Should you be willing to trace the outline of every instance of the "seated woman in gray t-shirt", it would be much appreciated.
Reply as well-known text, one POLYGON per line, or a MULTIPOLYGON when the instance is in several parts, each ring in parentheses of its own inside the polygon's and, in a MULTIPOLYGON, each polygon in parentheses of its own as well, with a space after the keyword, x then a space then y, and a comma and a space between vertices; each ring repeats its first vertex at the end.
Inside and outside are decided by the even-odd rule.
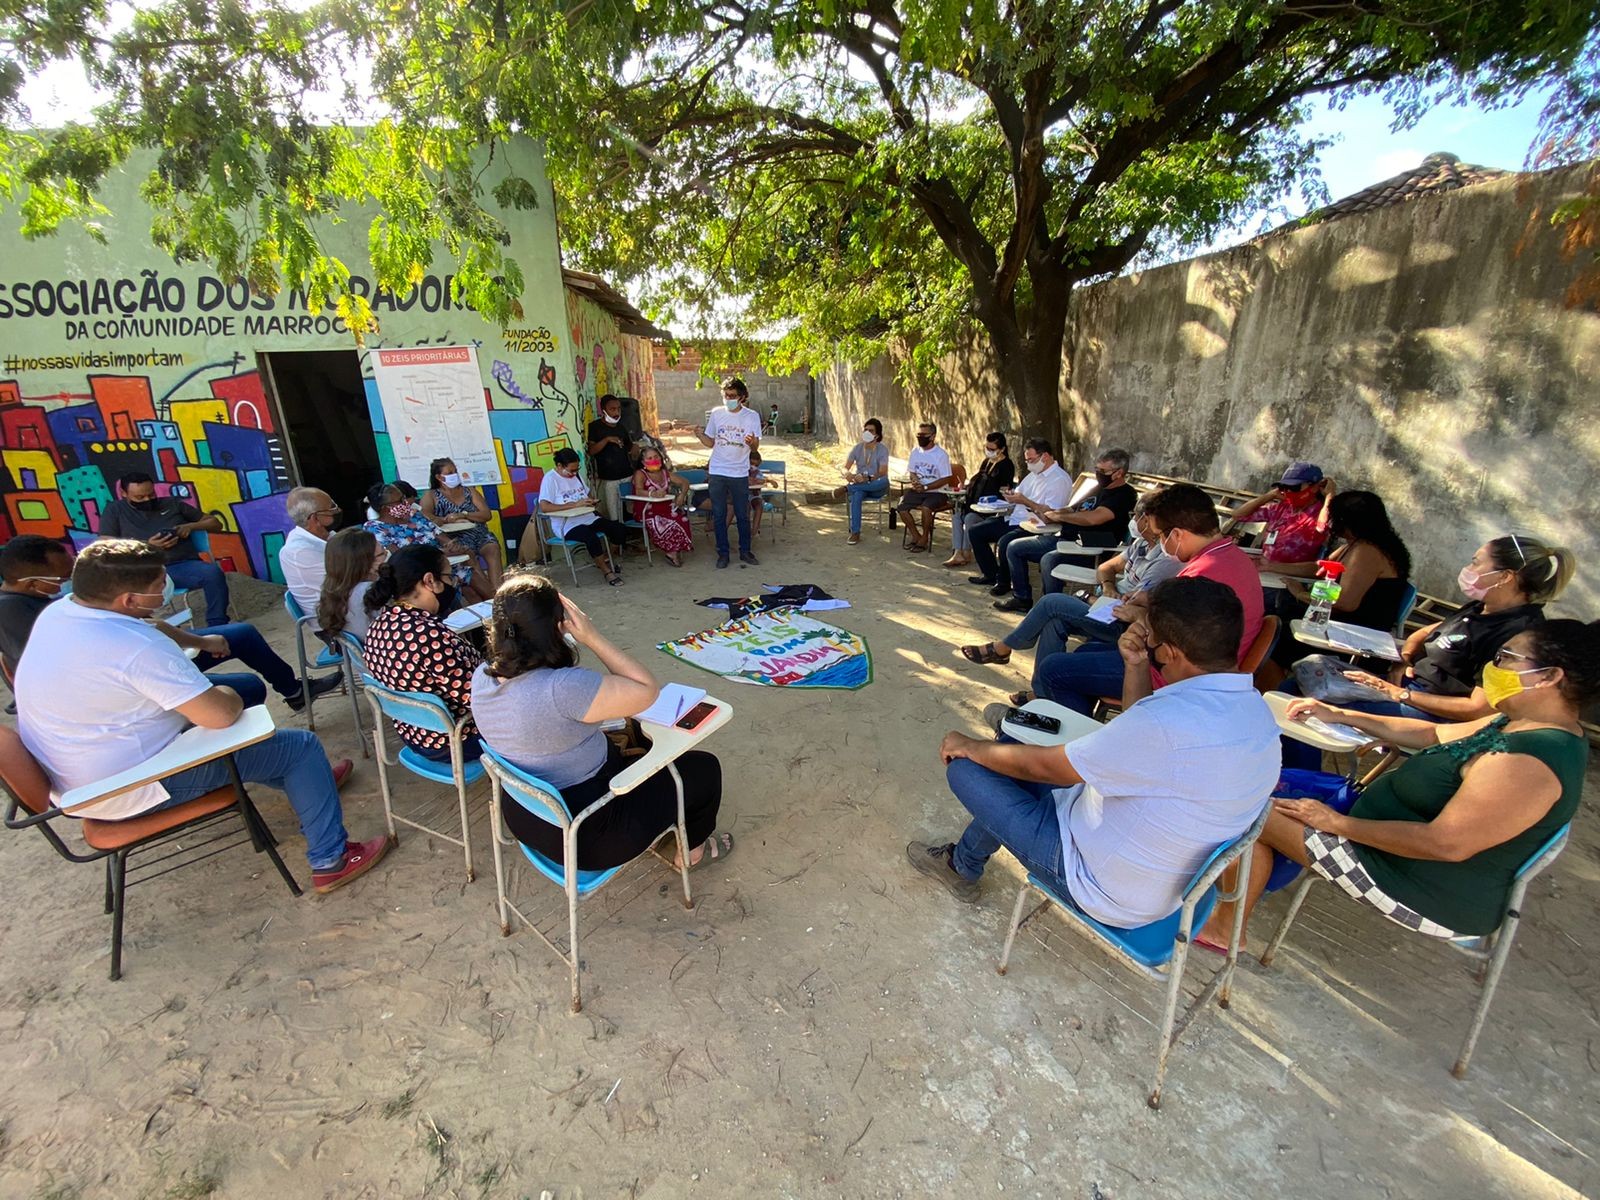
MULTIPOLYGON (((481 738, 492 751, 559 790, 573 818, 608 793, 611 778, 627 764, 600 728, 602 722, 643 712, 655 700, 660 688, 648 670, 597 632, 585 614, 544 577, 520 575, 506 579, 496 594, 488 630, 489 656, 473 676, 472 711, 481 738), (604 672, 579 666, 580 648, 592 650, 604 672)), ((578 834, 578 869, 603 870, 626 863, 642 853, 676 817, 676 788, 664 769, 584 822, 578 834)), ((690 868, 727 857, 734 848, 731 833, 713 833, 722 793, 722 771, 714 754, 691 750, 674 761, 683 782, 690 868)), ((503 809, 507 827, 520 841, 557 862, 563 858, 562 830, 512 802, 503 809)))

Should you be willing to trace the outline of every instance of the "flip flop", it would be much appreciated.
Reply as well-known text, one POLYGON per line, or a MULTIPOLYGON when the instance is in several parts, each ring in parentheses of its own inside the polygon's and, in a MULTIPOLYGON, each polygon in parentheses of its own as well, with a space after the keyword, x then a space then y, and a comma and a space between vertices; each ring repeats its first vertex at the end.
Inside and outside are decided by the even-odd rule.
POLYGON ((607 581, 610 586, 622 586, 623 580, 619 572, 615 572, 607 577, 607 581))
POLYGON ((1191 944, 1211 952, 1224 956, 1229 952, 1226 945, 1218 944, 1195 933, 1191 938, 1191 944))
POLYGON ((1031 691, 1024 690, 1011 693, 1008 697, 1008 703, 1013 707, 1021 707, 1035 698, 1031 691))
POLYGON ((735 841, 732 833, 725 832, 715 832, 703 842, 704 852, 698 862, 692 862, 688 869, 692 872, 710 863, 722 862, 731 856, 735 847, 735 841))
POLYGON ((1009 662, 1009 656, 1001 657, 995 651, 993 642, 981 645, 970 645, 961 647, 961 653, 968 660, 979 665, 1003 665, 1009 662))

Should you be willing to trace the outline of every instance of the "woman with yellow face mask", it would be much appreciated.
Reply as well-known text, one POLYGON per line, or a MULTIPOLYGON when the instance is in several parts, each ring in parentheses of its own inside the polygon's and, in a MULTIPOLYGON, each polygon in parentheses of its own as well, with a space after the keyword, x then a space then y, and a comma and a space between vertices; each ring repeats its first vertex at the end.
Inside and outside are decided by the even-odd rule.
MULTIPOLYGON (((1289 717, 1344 724, 1416 754, 1366 787, 1347 815, 1311 799, 1279 799, 1253 852, 1246 914, 1266 884, 1273 849, 1323 875, 1353 897, 1414 931, 1445 938, 1489 933, 1500 925, 1518 867, 1577 813, 1589 747, 1578 714, 1600 694, 1600 623, 1550 619, 1510 639, 1483 670, 1482 691, 1494 714, 1471 721, 1445 724, 1403 717, 1375 715, 1301 699, 1289 704, 1289 717)), ((1220 904, 1200 937, 1226 945, 1232 922, 1220 904)))

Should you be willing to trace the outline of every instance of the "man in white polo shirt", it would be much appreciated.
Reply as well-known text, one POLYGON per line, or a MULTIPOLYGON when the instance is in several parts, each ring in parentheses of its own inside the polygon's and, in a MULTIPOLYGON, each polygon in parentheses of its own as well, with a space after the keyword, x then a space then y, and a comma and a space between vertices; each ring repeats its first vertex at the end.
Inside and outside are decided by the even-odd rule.
POLYGON ((1012 540, 1035 536, 1020 526, 1028 518, 1040 518, 1048 511, 1066 507, 1073 491, 1073 479, 1055 460, 1050 443, 1042 438, 1029 438, 1024 443, 1024 460, 1027 473, 1016 490, 1001 492, 1002 499, 1012 504, 1009 512, 969 527, 969 543, 980 574, 969 578, 970 583, 989 587, 992 595, 1002 596, 1012 591, 1012 586, 1006 552, 1012 540))
POLYGON ((911 537, 910 552, 925 552, 930 548, 935 514, 950 507, 951 497, 943 490, 954 486, 955 480, 950 459, 944 448, 937 444, 937 426, 932 422, 923 422, 918 426, 917 448, 911 451, 908 460, 908 471, 914 485, 904 493, 897 508, 904 516, 911 537), (917 519, 920 514, 920 532, 917 519))
MULTIPOLYGON (((38 617, 16 673, 19 736, 51 780, 53 798, 139 764, 162 750, 191 725, 217 729, 231 726, 245 707, 236 692, 207 678, 187 658, 180 647, 146 620, 162 606, 167 579, 161 551, 140 541, 104 539, 84 548, 73 565, 73 594, 50 606, 38 617)), ((264 783, 286 793, 300 821, 316 891, 329 892, 365 872, 390 848, 387 835, 359 843, 347 839, 337 788, 353 769, 348 759, 333 767, 315 736, 303 730, 278 730, 266 741, 240 750, 233 756, 243 781, 264 783)), ((117 821, 197 798, 231 781, 225 760, 217 760, 75 810, 74 816, 117 821)))
POLYGON ((906 847, 910 863, 966 903, 977 901, 985 864, 1002 845, 1064 901, 1104 924, 1129 929, 1162 919, 1177 909, 1184 889, 1214 850, 1242 834, 1260 813, 1279 777, 1282 759, 1277 726, 1266 703, 1235 665, 1245 610, 1231 588, 1210 579, 1175 577, 1152 590, 1146 618, 1131 625, 1118 643, 1127 675, 1147 680, 1152 660, 1163 672, 1168 686, 1140 700, 1108 724, 1061 747, 982 741, 952 731, 940 747, 952 792, 974 818, 957 842, 938 845, 913 842, 906 847))
POLYGON ((716 568, 727 568, 730 551, 727 531, 728 507, 731 503, 738 530, 740 562, 744 564, 759 565, 751 547, 750 501, 749 495, 750 453, 760 445, 761 418, 746 406, 749 391, 741 378, 731 376, 722 383, 723 408, 709 413, 704 429, 696 433, 702 445, 711 448, 708 466, 708 481, 712 512, 712 522, 717 551, 716 568))
POLYGON ((279 551, 279 564, 288 589, 306 616, 315 617, 326 572, 325 559, 326 544, 342 512, 327 492, 313 487, 296 487, 285 496, 286 514, 294 524, 279 551))

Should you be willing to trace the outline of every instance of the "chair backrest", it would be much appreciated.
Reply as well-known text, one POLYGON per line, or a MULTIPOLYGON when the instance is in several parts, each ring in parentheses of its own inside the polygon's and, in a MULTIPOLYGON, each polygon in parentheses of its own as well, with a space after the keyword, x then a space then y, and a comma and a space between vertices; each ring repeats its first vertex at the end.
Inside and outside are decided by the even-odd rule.
POLYGON ((684 468, 676 471, 685 481, 691 484, 709 482, 709 473, 707 469, 699 468, 684 468))
POLYGON ((1547 867, 1560 853, 1565 846, 1570 830, 1570 822, 1561 827, 1523 862, 1514 876, 1518 880, 1536 875, 1547 867))
POLYGON ((527 812, 541 820, 564 829, 571 825, 572 817, 559 791, 551 785, 516 766, 484 744, 480 761, 500 782, 506 793, 527 812))
POLYGON ((21 807, 35 816, 52 808, 49 779, 25 745, 15 729, 0 726, 0 782, 21 807))
POLYGON ((364 671, 364 642, 354 634, 346 630, 340 632, 337 636, 342 651, 349 654, 353 662, 364 671))
POLYGON ((291 619, 298 623, 307 620, 307 615, 292 592, 285 591, 284 600, 286 610, 291 619))
POLYGON ((1275 616, 1266 616, 1260 630, 1240 661, 1239 668, 1242 673, 1253 674, 1271 651, 1278 635, 1279 618, 1275 616))
POLYGON ((422 729, 453 736, 456 723, 445 703, 438 696, 423 692, 402 692, 386 687, 365 671, 362 676, 362 683, 381 711, 392 719, 422 729))
POLYGON ((1392 631, 1398 641, 1404 641, 1406 624, 1418 598, 1418 590, 1413 583, 1407 582, 1403 591, 1397 617, 1392 631))
POLYGON ((761 465, 762 472, 766 474, 781 475, 786 475, 786 460, 763 458, 761 465))
POLYGON ((198 554, 205 556, 211 556, 212 550, 209 532, 204 530, 193 530, 190 534, 190 542, 198 554))

